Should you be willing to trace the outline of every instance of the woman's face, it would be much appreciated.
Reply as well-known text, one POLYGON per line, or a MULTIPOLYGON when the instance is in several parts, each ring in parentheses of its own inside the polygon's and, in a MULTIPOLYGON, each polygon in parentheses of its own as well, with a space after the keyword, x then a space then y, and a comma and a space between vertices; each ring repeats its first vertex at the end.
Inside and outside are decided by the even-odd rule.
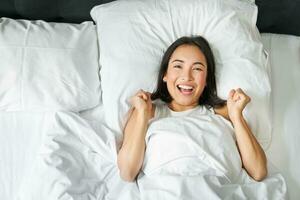
POLYGON ((193 45, 182 45, 177 47, 171 56, 170 60, 169 60, 167 72, 163 78, 164 82, 166 82, 168 90, 173 99, 169 105, 172 110, 177 111, 181 111, 196 107, 198 104, 199 99, 204 89, 206 84, 207 68, 207 64, 206 59, 204 55, 198 47, 193 45))

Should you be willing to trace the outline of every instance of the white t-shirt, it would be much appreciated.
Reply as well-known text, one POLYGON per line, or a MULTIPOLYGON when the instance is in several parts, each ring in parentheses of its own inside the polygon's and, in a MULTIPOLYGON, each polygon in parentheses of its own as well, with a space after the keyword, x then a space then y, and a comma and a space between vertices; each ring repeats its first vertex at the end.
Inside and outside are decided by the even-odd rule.
MULTIPOLYGON (((233 127, 231 123, 226 119, 222 116, 218 114, 216 114, 212 106, 210 109, 203 105, 199 105, 196 107, 188 110, 182 111, 174 111, 168 107, 168 106, 165 102, 159 101, 159 103, 155 104, 155 108, 154 117, 148 121, 149 126, 152 122, 163 118, 170 117, 184 117, 188 116, 190 117, 194 117, 198 118, 200 114, 201 115, 205 115, 209 116, 213 118, 217 118, 222 121, 228 126, 232 129, 233 129, 233 127)), ((234 139, 235 140, 236 140, 235 135, 232 131, 232 135, 234 139)))
POLYGON ((215 114, 215 113, 213 109, 214 108, 208 109, 204 106, 199 105, 196 107, 188 110, 182 111, 174 111, 169 108, 167 104, 163 103, 156 105, 154 116, 154 119, 162 118, 166 117, 175 116, 187 116, 193 114, 215 114))

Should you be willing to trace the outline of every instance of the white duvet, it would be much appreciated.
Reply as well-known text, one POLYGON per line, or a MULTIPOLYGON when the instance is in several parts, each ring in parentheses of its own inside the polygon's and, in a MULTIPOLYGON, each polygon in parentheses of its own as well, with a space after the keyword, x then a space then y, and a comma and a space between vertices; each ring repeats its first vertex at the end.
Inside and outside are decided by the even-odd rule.
MULTIPOLYGON (((240 157, 235 143, 233 129, 229 122, 220 116, 205 111, 203 112, 193 112, 187 116, 176 116, 168 117, 156 120, 150 124, 146 139, 147 147, 145 156, 144 169, 145 174, 160 173, 164 172, 179 175, 187 175, 191 176, 200 174, 211 173, 224 178, 229 182, 235 182, 242 170, 240 157)), ((204 107, 199 109, 205 109, 204 107)))
POLYGON ((186 116, 172 116, 153 121, 149 127, 146 138, 147 147, 145 155, 143 170, 144 174, 138 180, 139 187, 142 199, 230 199, 286 199, 286 185, 282 176, 271 169, 268 177, 263 182, 256 182, 249 176, 243 168, 235 140, 233 129, 228 121, 218 115, 205 113, 201 114, 196 112, 186 116))
MULTIPOLYGON (((82 200, 123 199, 127 200, 158 199, 270 199, 286 199, 286 186, 284 180, 280 174, 270 170, 267 178, 261 182, 255 182, 248 177, 245 171, 241 169, 241 163, 230 127, 219 117, 214 118, 207 116, 202 118, 203 123, 198 123, 202 120, 187 117, 181 121, 175 118, 166 119, 151 123, 147 137, 147 149, 143 168, 136 182, 132 183, 123 182, 120 178, 116 162, 116 144, 114 134, 105 126, 97 122, 88 122, 76 114, 72 113, 57 112, 53 113, 49 112, 43 117, 40 134, 39 142, 34 143, 35 149, 24 173, 19 185, 12 199, 8 195, 1 199, 36 200, 75 199, 82 200)), ((16 147, 16 155, 21 152, 21 148, 16 147)), ((22 169, 22 165, 14 168, 22 169)), ((0 116, 4 118, 8 116, 0 116)))

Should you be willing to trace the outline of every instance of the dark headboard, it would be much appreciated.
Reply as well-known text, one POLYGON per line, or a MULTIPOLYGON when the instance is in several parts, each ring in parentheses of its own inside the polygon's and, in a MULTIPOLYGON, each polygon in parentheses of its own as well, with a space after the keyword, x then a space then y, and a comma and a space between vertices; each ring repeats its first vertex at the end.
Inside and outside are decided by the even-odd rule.
POLYGON ((17 19, 24 19, 35 20, 39 19, 51 22, 58 22, 79 23, 85 21, 91 21, 90 11, 93 6, 102 4, 110 2, 115 0, 0 0, 0 17, 7 17, 17 19))
POLYGON ((288 34, 300 36, 300 0, 255 0, 256 4, 258 7, 258 16, 257 25, 261 33, 262 32, 279 33, 284 34, 288 34))
MULTIPOLYGON (((115 0, 0 0, 0 17, 7 17, 17 19, 28 19, 33 20, 38 19, 42 19, 46 21, 59 22, 79 23, 83 21, 91 20, 90 11, 93 6, 113 1, 115 0)), ((290 34, 300 36, 300 0, 255 0, 258 7, 258 18, 257 25, 260 32, 265 32, 285 34, 290 34)))

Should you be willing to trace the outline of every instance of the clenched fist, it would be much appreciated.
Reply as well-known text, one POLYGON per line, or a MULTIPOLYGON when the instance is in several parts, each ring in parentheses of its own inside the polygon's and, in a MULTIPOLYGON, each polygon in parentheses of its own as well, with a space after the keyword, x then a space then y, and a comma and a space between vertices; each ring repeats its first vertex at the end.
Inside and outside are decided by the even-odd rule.
POLYGON ((139 90, 132 98, 131 96, 130 102, 131 106, 139 112, 142 111, 147 113, 147 116, 151 116, 152 108, 151 93, 141 90, 139 90))
POLYGON ((239 118, 240 117, 242 117, 242 112, 247 104, 251 101, 251 98, 245 94, 243 90, 241 88, 235 89, 237 90, 232 89, 229 93, 227 101, 227 105, 228 113, 230 120, 233 121, 239 118))

